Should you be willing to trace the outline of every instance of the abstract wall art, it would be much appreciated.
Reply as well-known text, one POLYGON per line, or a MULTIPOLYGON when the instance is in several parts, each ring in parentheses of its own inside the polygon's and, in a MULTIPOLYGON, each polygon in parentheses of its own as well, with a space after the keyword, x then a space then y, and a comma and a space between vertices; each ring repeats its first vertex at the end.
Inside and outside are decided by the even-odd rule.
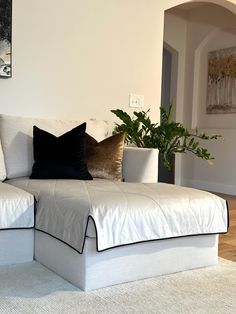
POLYGON ((236 113, 236 46, 231 48, 221 49, 216 51, 212 51, 208 53, 208 75, 207 98, 207 114, 236 113))
POLYGON ((0 0, 0 78, 7 78, 11 77, 12 74, 11 61, 12 60, 11 55, 12 47, 11 49, 12 41, 12 0, 0 0))

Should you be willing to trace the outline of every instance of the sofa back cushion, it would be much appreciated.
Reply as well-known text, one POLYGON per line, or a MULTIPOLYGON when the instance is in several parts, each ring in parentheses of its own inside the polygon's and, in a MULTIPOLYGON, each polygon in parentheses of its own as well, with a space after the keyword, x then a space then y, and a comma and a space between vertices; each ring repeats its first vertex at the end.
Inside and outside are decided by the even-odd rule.
POLYGON ((3 181, 6 177, 6 171, 4 157, 2 149, 1 140, 0 141, 0 181, 3 181))
MULTIPOLYGON (((2 147, 5 159, 6 172, 9 179, 25 176, 29 176, 31 172, 34 159, 33 158, 33 126, 35 125, 57 136, 59 136, 85 121, 57 120, 42 119, 32 118, 18 117, 6 115, 0 115, 0 135, 2 142, 2 147)), ((107 121, 101 121, 93 119, 87 120, 87 127, 86 132, 97 139, 99 141, 111 135, 113 130, 113 124, 107 121)))

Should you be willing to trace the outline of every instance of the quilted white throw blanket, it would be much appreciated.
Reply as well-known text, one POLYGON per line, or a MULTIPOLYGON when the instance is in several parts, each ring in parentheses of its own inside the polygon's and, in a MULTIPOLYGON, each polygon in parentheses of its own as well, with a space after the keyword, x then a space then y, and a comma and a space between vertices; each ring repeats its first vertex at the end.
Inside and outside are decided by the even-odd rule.
POLYGON ((78 251, 82 253, 89 216, 93 219, 97 232, 97 248, 99 252, 113 247, 146 241, 194 235, 222 233, 228 232, 228 214, 226 201, 219 197, 210 193, 190 188, 158 183, 152 183, 148 184, 116 182, 105 180, 82 181, 76 180, 31 180, 27 178, 22 178, 7 181, 9 183, 24 189, 35 195, 37 202, 36 229, 42 231, 59 239, 78 251))

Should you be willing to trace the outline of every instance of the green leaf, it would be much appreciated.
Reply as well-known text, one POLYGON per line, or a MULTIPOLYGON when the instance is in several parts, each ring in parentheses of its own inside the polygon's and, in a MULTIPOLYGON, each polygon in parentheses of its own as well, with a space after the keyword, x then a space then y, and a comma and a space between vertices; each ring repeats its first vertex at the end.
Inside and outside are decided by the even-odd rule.
POLYGON ((134 117, 132 117, 121 109, 111 110, 123 123, 119 124, 117 122, 113 133, 125 132, 126 140, 126 144, 134 144, 139 147, 158 148, 161 159, 165 167, 169 170, 171 169, 171 165, 170 158, 172 154, 189 152, 205 160, 213 160, 214 158, 210 154, 206 148, 201 147, 198 139, 203 140, 217 140, 221 138, 221 135, 216 135, 214 134, 210 136, 204 133, 199 133, 197 129, 192 133, 187 130, 182 123, 173 121, 173 101, 171 101, 170 109, 166 110, 162 107, 160 108, 161 120, 161 124, 156 123, 152 123, 148 114, 150 110, 137 112, 138 111, 133 112, 134 117))

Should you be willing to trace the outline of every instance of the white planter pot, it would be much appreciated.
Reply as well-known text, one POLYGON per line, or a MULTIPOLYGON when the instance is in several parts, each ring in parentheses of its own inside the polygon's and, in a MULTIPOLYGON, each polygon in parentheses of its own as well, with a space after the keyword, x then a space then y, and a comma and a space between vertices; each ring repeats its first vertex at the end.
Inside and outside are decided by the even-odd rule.
POLYGON ((150 148, 129 147, 125 147, 124 152, 122 169, 123 175, 125 182, 135 182, 152 183, 158 181, 158 149, 150 148))

